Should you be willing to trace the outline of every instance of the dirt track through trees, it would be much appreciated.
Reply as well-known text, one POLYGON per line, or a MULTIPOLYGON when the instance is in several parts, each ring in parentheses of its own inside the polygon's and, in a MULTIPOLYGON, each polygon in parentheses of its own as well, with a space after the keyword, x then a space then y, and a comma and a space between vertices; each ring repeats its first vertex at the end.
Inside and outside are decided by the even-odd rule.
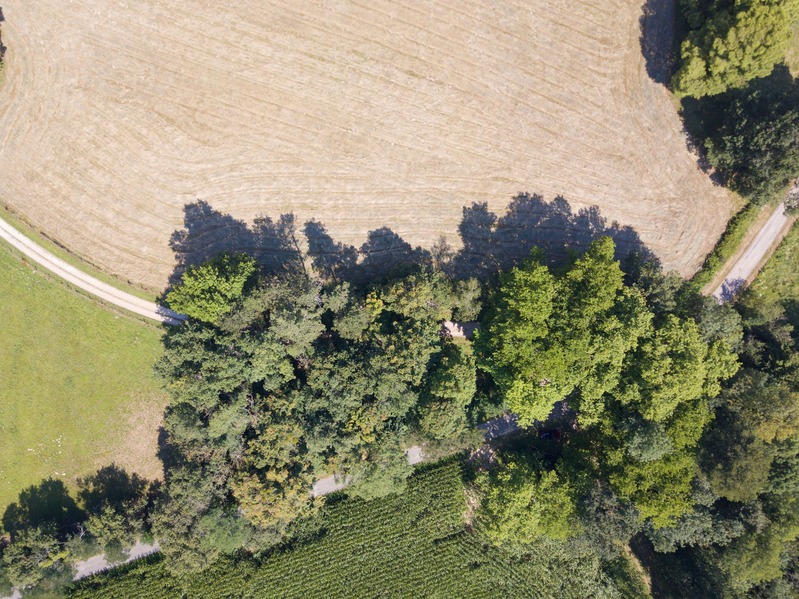
POLYGON ((648 78, 639 43, 641 4, 628 0, 515 0, 499 3, 418 0, 318 3, 308 1, 211 3, 206 0, 74 0, 68 4, 42 0, 4 0, 7 83, 0 92, 0 199, 37 227, 100 269, 155 289, 162 289, 174 265, 169 236, 183 225, 183 206, 199 198, 240 220, 295 211, 299 220, 320 219, 336 240, 359 245, 371 229, 387 226, 411 243, 429 246, 443 233, 455 245, 463 206, 483 200, 497 213, 519 192, 542 193, 547 200, 561 193, 576 208, 597 204, 606 218, 631 225, 667 266, 687 275, 698 267, 721 233, 731 209, 725 190, 712 185, 687 149, 678 116, 665 89, 648 78))

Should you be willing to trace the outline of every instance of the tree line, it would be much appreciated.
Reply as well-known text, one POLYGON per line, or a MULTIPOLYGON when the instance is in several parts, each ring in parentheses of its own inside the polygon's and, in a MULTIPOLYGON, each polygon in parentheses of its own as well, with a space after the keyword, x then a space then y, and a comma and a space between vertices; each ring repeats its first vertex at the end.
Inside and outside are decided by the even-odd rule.
POLYGON ((507 403, 527 424, 546 417, 556 401, 569 404, 559 424, 549 423, 500 453, 498 466, 478 474, 475 485, 482 500, 482 521, 489 535, 500 545, 524 548, 539 539, 585 539, 610 562, 631 545, 657 576, 655 596, 788 597, 798 593, 797 565, 799 526, 799 360, 793 326, 781 307, 763 305, 751 294, 733 308, 699 294, 694 286, 634 257, 621 267, 612 258, 606 241, 598 241, 566 271, 557 274, 543 268, 535 256, 527 263, 502 275, 489 300, 475 344, 479 367, 490 372, 507 403), (545 429, 558 426, 555 438, 545 429))
POLYGON ((799 401, 794 338, 784 315, 719 304, 636 253, 620 264, 611 238, 601 238, 560 267, 549 266, 542 251, 487 283, 450 278, 439 264, 427 262, 361 286, 324 278, 297 265, 278 275, 264 273, 251 257, 225 254, 186 271, 167 297, 170 307, 189 316, 187 322, 165 333, 163 356, 155 367, 170 397, 164 420, 164 483, 151 485, 134 478, 115 485, 89 480, 81 484, 78 501, 38 517, 30 508, 36 489, 27 489, 3 519, 10 536, 2 552, 5 574, 12 584, 29 592, 65 582, 75 560, 97 546, 121 560, 123 546, 142 536, 159 540, 167 570, 177 575, 200 571, 224 558, 260 557, 310 534, 304 529, 326 500, 313 496, 313 481, 334 472, 350 481, 346 494, 368 500, 403 491, 411 471, 404 450, 418 443, 433 457, 476 448, 483 443, 475 425, 507 409, 518 416, 522 430, 498 444, 487 463, 473 457, 466 489, 478 506, 473 524, 494 544, 523 556, 543 543, 573 539, 593 548, 610 564, 630 545, 682 556, 718 588, 741 594, 791 583, 785 560, 799 531, 799 401), (474 343, 444 334, 444 320, 479 321, 474 343))

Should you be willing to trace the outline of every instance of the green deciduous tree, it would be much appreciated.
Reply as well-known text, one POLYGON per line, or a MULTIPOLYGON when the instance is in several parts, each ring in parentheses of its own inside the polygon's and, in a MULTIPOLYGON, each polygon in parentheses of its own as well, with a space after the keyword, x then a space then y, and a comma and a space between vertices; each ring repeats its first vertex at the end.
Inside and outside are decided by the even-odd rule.
POLYGON ((216 258, 202 265, 188 267, 181 277, 181 282, 166 295, 166 301, 173 310, 204 322, 214 323, 231 310, 232 304, 241 298, 245 285, 256 270, 256 264, 253 259, 243 254, 232 256, 228 254, 221 254, 216 258))
POLYGON ((4 549, 2 558, 6 569, 6 574, 12 585, 23 590, 37 586, 47 577, 56 577, 61 573, 66 573, 70 577, 71 569, 66 560, 70 556, 58 539, 53 529, 34 527, 25 530, 16 536, 13 543, 4 549))
POLYGON ((736 413, 741 420, 743 426, 748 433, 768 443, 786 440, 799 434, 799 393, 792 386, 789 377, 772 375, 766 372, 750 368, 741 371, 723 395, 722 400, 726 408, 736 413))
POLYGON ((676 451, 658 460, 646 462, 627 461, 610 473, 609 479, 612 486, 620 497, 630 500, 637 509, 642 520, 649 519, 656 528, 673 524, 678 518, 691 511, 693 506, 692 495, 692 483, 697 473, 696 463, 692 454, 686 451, 676 451))
POLYGON ((112 563, 124 561, 127 557, 125 549, 131 547, 136 541, 135 535, 137 531, 131 524, 124 514, 117 511, 112 506, 106 506, 95 513, 90 514, 86 524, 89 532, 103 549, 107 560, 112 563))
POLYGON ((434 358, 422 391, 419 407, 419 426, 423 435, 433 439, 455 439, 464 433, 468 426, 466 408, 473 399, 477 389, 475 360, 470 343, 463 341, 446 342, 438 356, 434 358))
POLYGON ((673 315, 667 315, 663 322, 654 329, 629 356, 624 378, 616 398, 624 404, 632 404, 648 420, 661 423, 669 418, 681 403, 705 396, 716 396, 720 390, 719 381, 731 377, 737 369, 737 358, 719 341, 710 346, 702 340, 699 328, 693 320, 682 320, 673 315))
POLYGON ((681 66, 673 77, 672 85, 677 95, 699 97, 722 93, 731 88, 740 88, 754 78, 767 76, 778 62, 784 58, 786 48, 791 35, 791 26, 799 4, 796 0, 734 0, 730 2, 716 2, 711 10, 703 11, 694 3, 686 2, 688 21, 694 28, 682 44, 680 51, 681 66))
POLYGON ((711 430, 703 441, 703 467, 714 490, 717 494, 730 500, 740 502, 753 500, 766 488, 773 453, 761 439, 754 437, 741 421, 733 415, 725 411, 721 411, 714 422, 711 430))
POLYGON ((602 557, 607 560, 612 560, 618 557, 621 549, 641 528, 640 518, 638 512, 632 504, 617 497, 604 482, 596 481, 588 494, 583 497, 579 504, 580 517, 583 534, 590 540, 592 546, 597 549, 602 557))
POLYGON ((571 485, 560 478, 557 472, 544 470, 540 465, 518 456, 507 456, 498 467, 482 477, 476 482, 481 492, 481 504, 480 517, 487 534, 496 544, 521 545, 528 544, 543 536, 552 539, 564 539, 575 534, 579 528, 575 492, 571 485))
POLYGON ((708 130, 703 136, 708 160, 724 177, 728 185, 737 192, 759 201, 768 199, 784 188, 787 183, 799 175, 799 87, 785 67, 780 67, 767 79, 754 81, 747 87, 708 102, 708 130))
POLYGON ((467 341, 453 341, 441 336, 442 322, 451 318, 456 305, 472 312, 479 285, 460 288, 441 273, 421 270, 365 290, 330 281, 327 288, 302 273, 250 280, 241 275, 232 295, 227 274, 232 268, 212 260, 209 273, 192 271, 183 276, 213 287, 221 279, 224 305, 212 318, 193 318, 166 334, 164 355, 156 368, 170 395, 164 426, 175 455, 153 527, 173 543, 168 562, 173 571, 199 570, 236 546, 247 551, 264 551, 260 543, 278 543, 295 521, 312 515, 320 503, 312 497, 312 482, 332 471, 352 481, 349 492, 367 499, 402 490, 411 470, 403 450, 406 439, 421 437, 443 443, 468 425, 465 410, 476 391, 475 362, 467 341))
POLYGON ((571 395, 584 424, 595 422, 602 409, 600 398, 619 384, 624 357, 648 329, 651 318, 643 297, 636 289, 624 287, 622 270, 614 259, 614 244, 610 238, 601 238, 590 246, 586 253, 575 261, 562 276, 556 276, 538 261, 538 253, 521 266, 501 275, 499 288, 476 342, 481 367, 490 372, 502 391, 511 410, 518 414, 522 425, 545 419, 556 402, 571 395))

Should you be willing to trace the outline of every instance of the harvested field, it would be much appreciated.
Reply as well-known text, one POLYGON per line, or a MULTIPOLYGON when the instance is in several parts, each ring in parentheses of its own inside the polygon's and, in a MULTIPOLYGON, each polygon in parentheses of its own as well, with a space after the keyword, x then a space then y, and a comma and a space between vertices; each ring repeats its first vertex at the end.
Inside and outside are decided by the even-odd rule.
POLYGON ((634 0, 513 0, 506 2, 416 0, 318 3, 306 0, 215 3, 204 0, 74 0, 67 5, 43 0, 3 0, 6 83, 0 93, 0 199, 53 238, 102 269, 151 288, 162 289, 175 263, 169 236, 183 225, 184 206, 199 199, 239 220, 294 211, 300 222, 318 218, 336 240, 360 246, 370 230, 387 226, 411 244, 429 246, 442 234, 457 246, 462 207, 481 201, 499 213, 518 191, 565 197, 575 209, 596 204, 604 217, 633 227, 667 267, 693 273, 722 231, 731 207, 725 191, 711 184, 687 149, 679 118, 665 89, 649 78, 639 42, 642 5, 634 0))

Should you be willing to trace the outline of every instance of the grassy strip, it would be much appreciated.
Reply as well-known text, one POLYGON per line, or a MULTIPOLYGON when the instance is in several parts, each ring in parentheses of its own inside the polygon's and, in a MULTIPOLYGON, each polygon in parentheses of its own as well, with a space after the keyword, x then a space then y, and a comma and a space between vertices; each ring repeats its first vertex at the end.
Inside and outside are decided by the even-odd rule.
MULTIPOLYGON (((38 230, 26 222, 5 206, 5 209, 0 209, 0 215, 6 221, 35 242, 62 260, 97 279, 114 286, 135 296, 148 301, 155 301, 158 295, 154 290, 141 288, 135 284, 104 272, 97 267, 77 256, 51 239, 44 233, 38 230)), ((4 206, 0 201, 0 208, 4 206)))
POLYGON ((725 231, 714 248, 706 258, 700 270, 690 280, 699 288, 703 288, 713 280, 733 254, 738 250, 748 231, 757 218, 761 211, 773 207, 773 202, 763 206, 749 203, 731 218, 725 231))
POLYGON ((795 77, 799 76, 799 21, 793 24, 792 33, 792 37, 786 52, 786 56, 785 61, 790 70, 792 75, 795 77))
POLYGON ((73 585, 69 596, 98 599, 116 597, 157 599, 163 597, 210 597, 222 598, 265 597, 297 598, 322 597, 582 597, 607 595, 607 578, 590 552, 576 544, 540 541, 524 557, 486 544, 479 532, 465 526, 466 503, 460 462, 451 460, 421 469, 410 481, 405 493, 371 501, 345 499, 328 506, 319 522, 322 527, 315 539, 275 554, 261 562, 253 560, 225 561, 200 574, 179 579, 169 576, 163 560, 155 557, 116 572, 95 576, 73 585))
POLYGON ((760 272, 748 291, 757 305, 773 305, 778 304, 795 311, 799 300, 799 272, 797 272, 797 261, 799 257, 799 227, 793 226, 781 243, 774 254, 760 272))
POLYGON ((152 373, 152 365, 160 353, 160 326, 147 325, 104 309, 53 280, 4 244, 0 244, 0 295, 3 307, 0 329, 0 443, 0 515, 8 503, 15 500, 20 490, 47 477, 59 478, 72 486, 76 479, 112 462, 146 476, 158 475, 160 464, 156 458, 157 429, 166 399, 152 373))

